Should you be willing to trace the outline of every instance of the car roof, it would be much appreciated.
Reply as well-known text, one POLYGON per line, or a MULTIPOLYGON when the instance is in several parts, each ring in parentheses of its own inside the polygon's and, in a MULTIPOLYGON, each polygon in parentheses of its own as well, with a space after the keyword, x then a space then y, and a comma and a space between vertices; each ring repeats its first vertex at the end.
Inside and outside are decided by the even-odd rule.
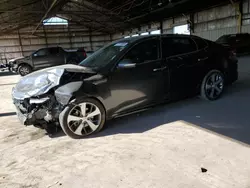
POLYGON ((200 38, 197 36, 192 35, 176 34, 159 34, 161 35, 154 34, 156 35, 151 35, 139 36, 127 38, 120 39, 114 42, 127 42, 132 43, 140 40, 153 38, 157 36, 164 37, 182 37, 189 38, 193 37, 196 38, 200 38))

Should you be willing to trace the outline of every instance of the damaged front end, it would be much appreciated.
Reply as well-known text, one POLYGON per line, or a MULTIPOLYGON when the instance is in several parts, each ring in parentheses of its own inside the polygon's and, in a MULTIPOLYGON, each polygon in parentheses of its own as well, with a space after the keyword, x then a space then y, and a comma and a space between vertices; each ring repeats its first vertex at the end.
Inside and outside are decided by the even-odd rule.
POLYGON ((73 93, 81 87, 83 83, 82 79, 80 75, 85 76, 81 73, 89 72, 82 67, 75 65, 67 65, 65 66, 60 66, 39 71, 33 73, 22 78, 15 88, 13 88, 12 95, 13 101, 16 107, 18 117, 22 124, 27 125, 33 125, 37 127, 46 129, 50 133, 55 131, 59 126, 59 116, 72 97, 73 93), (78 75, 77 77, 73 75, 78 75))
POLYGON ((46 97, 42 98, 28 98, 23 100, 13 99, 17 110, 17 113, 18 117, 22 124, 26 125, 33 125, 37 127, 43 128, 47 130, 51 130, 58 127, 58 119, 59 115, 63 108, 63 106, 58 103, 53 95, 47 95, 46 97))

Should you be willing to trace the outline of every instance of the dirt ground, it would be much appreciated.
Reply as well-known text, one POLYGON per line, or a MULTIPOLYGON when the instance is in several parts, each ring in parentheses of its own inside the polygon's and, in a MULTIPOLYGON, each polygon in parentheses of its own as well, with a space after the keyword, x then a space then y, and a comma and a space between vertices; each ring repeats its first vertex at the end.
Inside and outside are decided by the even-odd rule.
POLYGON ((250 64, 247 58, 242 58, 240 64, 240 80, 228 89, 222 99, 212 102, 203 101, 197 97, 183 101, 158 107, 146 112, 129 116, 109 122, 105 130, 90 138, 79 140, 74 140, 60 133, 53 138, 48 137, 43 130, 22 126, 18 120, 11 99, 11 89, 19 79, 19 76, 0 72, 0 188, 115 188, 119 187, 123 188, 160 188, 167 187, 172 188, 176 187, 181 188, 204 188, 208 187, 217 188, 250 188, 250 139, 249 135, 250 129, 249 105, 250 101, 250 64), (200 168, 206 168, 206 172, 202 173, 200 168))

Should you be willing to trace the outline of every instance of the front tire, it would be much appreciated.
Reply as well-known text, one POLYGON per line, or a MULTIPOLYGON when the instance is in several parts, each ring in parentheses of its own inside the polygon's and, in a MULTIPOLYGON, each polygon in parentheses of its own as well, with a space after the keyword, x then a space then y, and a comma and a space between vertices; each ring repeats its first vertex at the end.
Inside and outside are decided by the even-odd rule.
POLYGON ((207 73, 203 80, 201 85, 201 89, 200 94, 201 92, 201 97, 206 100, 212 101, 216 100, 221 97, 222 93, 223 95, 225 81, 224 78, 224 76, 222 72, 218 70, 211 70, 211 71, 207 73))
POLYGON ((32 68, 28 65, 25 64, 21 64, 18 68, 18 73, 22 76, 24 76, 31 73, 32 72, 32 68))
POLYGON ((94 99, 90 98, 85 98, 75 101, 67 106, 60 115, 59 118, 60 124, 65 134, 74 139, 80 139, 92 134, 99 132, 103 127, 105 123, 106 119, 106 115, 105 110, 102 104, 98 101, 94 99))

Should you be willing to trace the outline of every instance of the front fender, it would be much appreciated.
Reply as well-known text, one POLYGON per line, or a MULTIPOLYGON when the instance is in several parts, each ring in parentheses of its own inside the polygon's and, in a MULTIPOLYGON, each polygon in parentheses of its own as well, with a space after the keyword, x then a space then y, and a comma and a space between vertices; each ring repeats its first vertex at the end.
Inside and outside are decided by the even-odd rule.
POLYGON ((106 107, 104 101, 104 97, 100 95, 98 95, 98 89, 96 85, 89 83, 83 83, 83 84, 79 90, 75 92, 74 91, 73 98, 75 98, 77 100, 84 98, 93 98, 98 100, 104 107, 105 109, 106 107))
POLYGON ((56 99, 61 105, 65 106, 69 103, 72 98, 74 92, 78 91, 81 87, 83 83, 83 81, 77 81, 75 82, 71 82, 60 87, 55 90, 55 95, 56 99))

